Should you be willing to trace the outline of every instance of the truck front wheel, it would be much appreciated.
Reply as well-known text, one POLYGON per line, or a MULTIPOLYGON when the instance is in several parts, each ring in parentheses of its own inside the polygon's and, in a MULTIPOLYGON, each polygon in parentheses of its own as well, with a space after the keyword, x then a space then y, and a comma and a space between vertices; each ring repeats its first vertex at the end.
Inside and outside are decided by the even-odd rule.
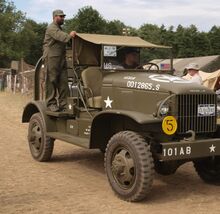
POLYGON ((29 124, 28 135, 28 139, 30 151, 34 159, 41 162, 45 161, 49 161, 51 157, 53 151, 54 143, 54 139, 50 139, 52 138, 46 136, 46 130, 42 117, 40 113, 35 113, 31 118, 29 124))
POLYGON ((122 199, 128 201, 139 201, 145 198, 149 192, 151 188, 153 180, 154 171, 154 167, 152 155, 150 151, 150 147, 147 143, 142 136, 137 133, 130 131, 123 131, 114 135, 110 140, 107 146, 105 157, 105 168, 109 182, 114 192, 122 199))
POLYGON ((194 162, 194 166, 198 174, 201 178, 203 180, 207 183, 216 185, 220 185, 220 156, 216 156, 214 157, 210 157, 195 161, 194 162))

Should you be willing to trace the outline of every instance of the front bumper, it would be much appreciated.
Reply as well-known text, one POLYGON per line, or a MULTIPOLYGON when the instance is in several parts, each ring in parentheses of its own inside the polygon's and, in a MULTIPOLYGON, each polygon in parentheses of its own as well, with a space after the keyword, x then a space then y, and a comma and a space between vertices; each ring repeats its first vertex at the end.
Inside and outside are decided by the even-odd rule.
POLYGON ((161 147, 161 152, 162 153, 158 154, 158 159, 162 161, 181 160, 187 160, 200 158, 214 156, 220 156, 220 138, 210 138, 212 139, 194 140, 184 140, 177 142, 164 142, 160 143, 161 147))

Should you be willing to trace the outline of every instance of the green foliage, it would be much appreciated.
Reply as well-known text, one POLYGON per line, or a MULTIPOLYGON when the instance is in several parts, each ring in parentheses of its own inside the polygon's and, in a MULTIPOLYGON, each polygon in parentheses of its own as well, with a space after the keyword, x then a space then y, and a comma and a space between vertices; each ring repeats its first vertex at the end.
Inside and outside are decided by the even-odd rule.
POLYGON ((98 11, 94 9, 90 6, 86 6, 86 7, 81 8, 75 16, 71 19, 69 19, 65 21, 64 30, 68 32, 74 30, 80 33, 93 33, 100 34, 117 35, 121 35, 124 27, 126 27, 125 24, 118 20, 108 21, 104 19, 98 11))
POLYGON ((114 21, 110 21, 106 22, 106 28, 105 26, 106 32, 104 33, 111 35, 122 35, 123 29, 124 28, 126 27, 125 24, 118 20, 112 20, 114 21))
MULTIPOLYGON (((65 20, 64 30, 67 32, 74 30, 81 33, 90 33, 116 35, 123 35, 123 28, 129 28, 130 36, 139 36, 147 41, 158 44, 171 46, 173 47, 172 51, 174 57, 190 57, 220 54, 220 27, 214 25, 209 32, 199 32, 196 26, 192 25, 188 27, 184 27, 180 25, 175 29, 171 26, 167 28, 163 25, 161 26, 145 23, 138 29, 127 26, 119 20, 111 20, 109 21, 103 18, 101 14, 90 6, 86 6, 78 10, 77 14, 74 15, 72 19, 65 20)), ((34 65, 42 54, 42 46, 47 23, 37 23, 31 19, 27 19, 22 11, 17 10, 13 2, 6 0, 0 0, 0 67, 9 67, 11 60, 19 60, 23 57, 25 61, 34 65)), ((146 61, 156 58, 169 58, 163 50, 146 50, 141 53, 146 61)))
POLYGON ((207 36, 208 36, 210 42, 211 50, 212 51, 210 51, 212 55, 215 55, 220 53, 220 27, 214 26, 213 26, 211 30, 209 32, 207 36))
POLYGON ((5 67, 9 65, 12 59, 16 59, 21 57, 21 52, 20 54, 19 47, 17 33, 22 27, 22 25, 24 21, 24 16, 22 12, 20 11, 16 11, 16 9, 13 3, 5 0, 0 0, 0 52, 0 67, 5 67))
POLYGON ((149 24, 145 24, 141 26, 139 30, 139 36, 144 39, 144 40, 149 41, 153 43, 160 43, 160 28, 156 25, 149 24))
MULTIPOLYGON (((164 45, 168 45, 166 38, 166 31, 163 25, 160 29, 157 25, 147 24, 143 24, 138 31, 138 35, 143 39, 147 41, 151 42, 155 44, 164 45)), ((141 58, 142 58, 147 62, 153 59, 158 58, 167 58, 167 51, 165 51, 162 49, 149 50, 145 49, 147 50, 143 50, 141 54, 142 55, 141 58)))
POLYGON ((13 3, 5 0, 0 0, 0 27, 1 25, 0 32, 0 67, 9 67, 11 60, 19 60, 23 57, 27 63, 34 65, 39 58, 42 54, 42 46, 44 35, 46 28, 47 24, 43 23, 44 24, 39 24, 32 20, 26 19, 24 14, 20 11, 18 11, 13 3))
POLYGON ((19 42, 22 52, 22 56, 24 57, 24 60, 30 64, 36 64, 36 62, 42 55, 42 50, 44 35, 46 30, 47 24, 48 23, 44 23, 38 24, 34 21, 29 19, 27 19, 24 24, 23 28, 22 29, 18 34, 19 42))
POLYGON ((76 15, 72 20, 68 20, 68 24, 67 29, 75 30, 76 31, 80 33, 94 33, 101 34, 105 33, 105 27, 107 23, 106 22, 104 18, 100 15, 98 11, 94 9, 90 6, 87 6, 79 10, 78 13, 76 15))

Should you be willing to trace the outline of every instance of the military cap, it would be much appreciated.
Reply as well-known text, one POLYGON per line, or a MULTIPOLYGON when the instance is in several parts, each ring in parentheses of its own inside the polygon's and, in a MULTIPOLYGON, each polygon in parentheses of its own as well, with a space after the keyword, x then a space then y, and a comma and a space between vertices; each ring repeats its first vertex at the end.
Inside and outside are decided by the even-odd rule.
POLYGON ((130 53, 138 53, 141 51, 139 50, 141 49, 132 47, 129 47, 125 48, 125 53, 129 54, 130 53))
POLYGON ((64 14, 64 12, 62 10, 58 9, 56 10, 54 10, 53 13, 53 17, 58 16, 66 16, 66 14, 64 14))

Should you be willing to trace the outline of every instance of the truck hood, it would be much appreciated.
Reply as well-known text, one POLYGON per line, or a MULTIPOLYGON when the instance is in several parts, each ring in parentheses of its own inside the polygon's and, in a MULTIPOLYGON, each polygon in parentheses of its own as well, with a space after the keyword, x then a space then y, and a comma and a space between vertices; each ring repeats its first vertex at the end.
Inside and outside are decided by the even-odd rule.
POLYGON ((203 86, 196 83, 191 83, 190 81, 182 79, 181 77, 173 76, 168 74, 164 74, 144 72, 136 71, 138 72, 128 72, 124 71, 120 72, 116 71, 118 72, 113 72, 107 73, 104 77, 103 82, 103 86, 107 86, 125 88, 132 88, 138 90, 143 90, 163 92, 169 92, 177 94, 189 93, 187 94, 196 93, 214 93, 213 91, 203 86))

